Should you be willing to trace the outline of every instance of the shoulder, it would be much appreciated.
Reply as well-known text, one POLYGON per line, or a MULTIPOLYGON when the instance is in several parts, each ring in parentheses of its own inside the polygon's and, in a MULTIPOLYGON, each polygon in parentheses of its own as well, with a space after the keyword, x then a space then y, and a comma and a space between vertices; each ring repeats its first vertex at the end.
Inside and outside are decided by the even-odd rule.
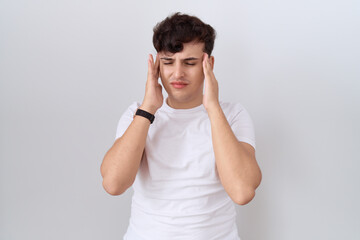
POLYGON ((220 105, 225 115, 226 116, 230 118, 237 115, 242 112, 245 111, 246 113, 246 110, 244 106, 241 103, 237 102, 229 102, 219 101, 220 105))
POLYGON ((140 105, 140 103, 136 101, 134 101, 126 107, 126 106, 121 108, 123 109, 119 111, 120 113, 120 121, 123 121, 125 119, 132 119, 137 109, 140 105))
POLYGON ((128 127, 131 123, 133 119, 134 113, 135 115, 136 109, 141 105, 137 102, 135 101, 128 105, 127 109, 123 110, 122 113, 122 114, 118 122, 116 135, 115 139, 116 139, 123 135, 123 134, 128 127))
POLYGON ((131 113, 135 113, 138 107, 140 107, 141 104, 137 101, 133 101, 130 105, 129 104, 126 110, 126 111, 128 114, 131 113))
POLYGON ((245 109, 243 105, 239 102, 231 102, 219 101, 220 104, 223 109, 236 109, 240 110, 245 109))

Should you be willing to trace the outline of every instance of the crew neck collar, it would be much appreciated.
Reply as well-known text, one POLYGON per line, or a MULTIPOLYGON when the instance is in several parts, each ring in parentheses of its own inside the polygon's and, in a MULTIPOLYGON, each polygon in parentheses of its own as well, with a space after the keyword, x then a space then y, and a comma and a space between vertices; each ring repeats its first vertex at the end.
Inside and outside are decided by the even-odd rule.
POLYGON ((169 106, 167 102, 166 103, 167 98, 165 98, 163 102, 162 109, 167 112, 179 114, 186 113, 191 113, 203 111, 206 111, 202 103, 201 105, 192 108, 184 109, 176 109, 169 106))

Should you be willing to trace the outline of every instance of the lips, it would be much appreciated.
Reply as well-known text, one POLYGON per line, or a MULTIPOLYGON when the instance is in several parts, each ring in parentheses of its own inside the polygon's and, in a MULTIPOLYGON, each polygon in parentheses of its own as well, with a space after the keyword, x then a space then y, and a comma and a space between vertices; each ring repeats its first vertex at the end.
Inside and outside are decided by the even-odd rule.
POLYGON ((184 82, 174 81, 175 82, 171 82, 171 85, 175 88, 180 89, 186 87, 188 84, 184 82))

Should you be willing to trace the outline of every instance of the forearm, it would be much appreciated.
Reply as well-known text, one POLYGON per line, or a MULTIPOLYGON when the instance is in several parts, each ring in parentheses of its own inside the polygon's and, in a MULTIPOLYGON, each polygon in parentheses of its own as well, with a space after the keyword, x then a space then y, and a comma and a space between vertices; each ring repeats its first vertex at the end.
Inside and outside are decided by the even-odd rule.
MULTIPOLYGON (((135 180, 137 172, 139 168, 144 151, 148 132, 150 125, 149 119, 136 115, 133 120, 125 132, 113 145, 105 155, 101 167, 101 173, 103 177, 103 186, 107 192, 113 195, 117 195, 121 194, 132 185, 135 180)), ((154 115, 157 110, 161 107, 163 103, 162 86, 158 83, 159 75, 159 65, 160 61, 157 54, 155 64, 152 56, 150 53, 148 61, 148 73, 145 91, 145 95, 140 109, 148 112, 154 115)))
POLYGON ((106 154, 101 167, 101 173, 103 177, 103 185, 106 191, 112 195, 118 195, 122 193, 133 184, 141 161, 145 146, 147 134, 149 129, 150 124, 149 120, 141 116, 136 115, 126 131, 125 132, 122 137, 118 138, 106 154))
POLYGON ((212 139, 216 164, 221 182, 229 195, 234 201, 240 204, 246 203, 253 198, 256 189, 260 182, 261 175, 260 170, 256 162, 255 157, 246 150, 237 139, 232 130, 220 106, 220 105, 207 110, 211 123, 212 139))

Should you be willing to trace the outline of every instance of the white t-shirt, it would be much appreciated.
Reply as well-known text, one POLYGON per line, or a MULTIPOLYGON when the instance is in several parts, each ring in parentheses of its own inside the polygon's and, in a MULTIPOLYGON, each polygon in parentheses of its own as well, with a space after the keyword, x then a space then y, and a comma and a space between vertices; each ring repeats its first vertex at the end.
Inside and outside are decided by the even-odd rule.
MULTIPOLYGON (((146 141, 145 152, 134 182, 132 186, 134 191, 131 208, 131 215, 127 231, 123 240, 216 240, 239 240, 236 223, 236 210, 233 202, 224 189, 220 181, 216 167, 212 143, 210 119, 203 105, 188 109, 175 109, 170 107, 164 98, 163 106, 155 113, 155 121, 150 125, 146 141)), ((240 103, 228 103, 220 101, 222 109, 237 139, 250 144, 255 148, 255 134, 252 121, 246 109, 240 103)), ((120 118, 117 129, 116 138, 121 137, 133 120, 133 116, 140 103, 134 101, 120 118)))

